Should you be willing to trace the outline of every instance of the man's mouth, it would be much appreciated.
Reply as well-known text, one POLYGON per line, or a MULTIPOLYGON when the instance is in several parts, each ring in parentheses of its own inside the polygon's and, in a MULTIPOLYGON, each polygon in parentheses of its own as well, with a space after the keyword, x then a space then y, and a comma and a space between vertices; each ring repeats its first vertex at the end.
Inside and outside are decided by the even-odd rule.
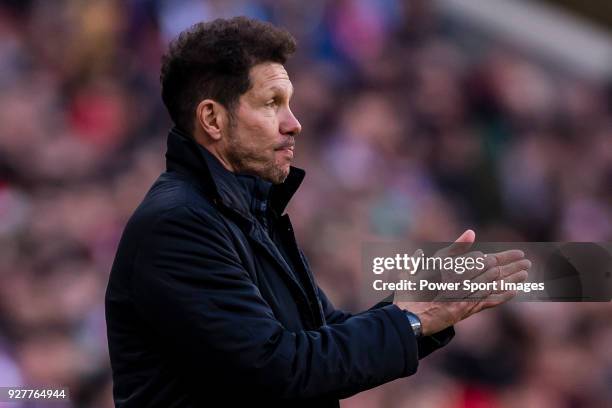
POLYGON ((285 156, 290 160, 292 160, 294 156, 294 144, 285 144, 274 150, 278 152, 285 156))
POLYGON ((294 151, 295 143, 285 143, 274 150, 285 150, 293 152, 294 151))

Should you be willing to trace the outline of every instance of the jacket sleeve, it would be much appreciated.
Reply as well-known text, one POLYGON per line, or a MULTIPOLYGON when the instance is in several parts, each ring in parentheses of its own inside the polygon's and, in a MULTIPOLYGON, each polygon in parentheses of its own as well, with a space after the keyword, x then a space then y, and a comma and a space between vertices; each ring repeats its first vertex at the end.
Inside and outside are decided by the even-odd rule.
MULTIPOLYGON (((419 359, 423 358, 430 354, 434 351, 448 344, 455 335, 453 325, 439 332, 429 336, 422 337, 417 339, 418 351, 419 359)), ((336 309, 320 287, 318 287, 319 296, 325 317, 328 324, 341 323, 352 317, 360 314, 354 314, 338 309, 336 309)), ((392 305, 393 301, 393 294, 371 307, 368 311, 370 311, 392 305)))
MULTIPOLYGON (((321 302, 321 305, 327 324, 333 324, 342 323, 351 317, 364 312, 362 312, 355 314, 339 309, 335 308, 331 301, 327 297, 323 290, 317 286, 318 295, 321 302)), ((382 307, 387 306, 392 304, 392 299, 393 295, 392 295, 371 307, 369 310, 377 309, 382 307)))
POLYGON ((349 312, 344 311, 340 309, 336 309, 321 288, 317 286, 318 295, 325 318, 326 324, 333 324, 342 323, 349 318, 353 316, 353 314, 349 312))
POLYGON ((416 372, 418 364, 417 342, 401 310, 393 304, 362 313, 340 323, 326 325, 314 331, 290 332, 279 322, 240 262, 231 242, 225 224, 214 214, 187 207, 178 207, 160 216, 144 239, 135 260, 131 284, 135 307, 164 342, 178 351, 183 363, 198 370, 213 370, 219 380, 238 385, 244 391, 270 398, 308 398, 322 396, 346 396, 416 372))

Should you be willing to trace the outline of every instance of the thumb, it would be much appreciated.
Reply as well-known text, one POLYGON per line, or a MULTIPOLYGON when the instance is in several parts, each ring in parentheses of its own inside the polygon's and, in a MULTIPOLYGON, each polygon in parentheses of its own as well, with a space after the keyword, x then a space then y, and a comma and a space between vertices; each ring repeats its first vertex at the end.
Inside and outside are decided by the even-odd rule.
POLYGON ((473 230, 469 229, 465 231, 455 240, 455 243, 473 243, 475 240, 475 233, 473 230))
POLYGON ((475 233, 472 229, 468 229, 461 234, 451 245, 447 247, 444 251, 447 256, 455 256, 467 252, 475 241, 475 233))

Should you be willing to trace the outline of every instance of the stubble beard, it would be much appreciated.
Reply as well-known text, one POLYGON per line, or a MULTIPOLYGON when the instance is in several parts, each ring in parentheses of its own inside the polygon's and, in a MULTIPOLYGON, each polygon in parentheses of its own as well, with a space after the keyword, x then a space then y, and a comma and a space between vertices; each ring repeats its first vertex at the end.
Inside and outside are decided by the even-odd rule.
POLYGON ((241 144, 238 137, 233 132, 233 130, 230 126, 229 139, 229 144, 228 159, 236 173, 243 173, 255 175, 274 184, 280 184, 284 182, 288 176, 289 172, 276 162, 274 157, 270 158, 252 151, 241 144))

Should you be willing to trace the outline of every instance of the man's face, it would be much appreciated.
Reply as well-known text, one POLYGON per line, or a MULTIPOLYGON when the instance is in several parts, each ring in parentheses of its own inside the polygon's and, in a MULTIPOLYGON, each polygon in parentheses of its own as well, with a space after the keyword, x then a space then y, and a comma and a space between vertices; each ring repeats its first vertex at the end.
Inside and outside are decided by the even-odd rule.
POLYGON ((293 158, 295 141, 294 136, 300 132, 301 126, 289 108, 289 102, 293 92, 293 88, 286 71, 282 65, 277 63, 262 63, 251 68, 250 74, 251 88, 240 97, 231 122, 227 129, 227 142, 225 152, 227 159, 236 172, 256 175, 275 184, 283 182, 287 177, 293 158))

